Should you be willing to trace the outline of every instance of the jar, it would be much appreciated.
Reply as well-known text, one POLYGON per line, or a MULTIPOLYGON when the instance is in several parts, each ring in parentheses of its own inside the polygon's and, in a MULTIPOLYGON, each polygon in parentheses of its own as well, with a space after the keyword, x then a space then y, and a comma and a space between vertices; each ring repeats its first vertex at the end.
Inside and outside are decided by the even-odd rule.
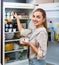
POLYGON ((19 46, 16 42, 14 45, 14 50, 20 49, 19 48, 19 46))
POLYGON ((16 28, 13 28, 13 32, 16 32, 16 28))
POLYGON ((12 32, 12 28, 10 28, 9 27, 8 32, 12 32))

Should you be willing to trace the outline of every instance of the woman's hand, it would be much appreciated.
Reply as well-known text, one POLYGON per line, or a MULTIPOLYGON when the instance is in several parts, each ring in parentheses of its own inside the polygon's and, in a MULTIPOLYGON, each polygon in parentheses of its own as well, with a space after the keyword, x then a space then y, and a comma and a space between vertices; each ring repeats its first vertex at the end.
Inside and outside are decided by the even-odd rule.
POLYGON ((22 44, 30 46, 37 55, 38 53, 38 49, 32 44, 28 41, 29 42, 24 41, 20 41, 20 44, 22 44))
POLYGON ((29 45, 30 43, 31 42, 21 41, 20 40, 20 44, 29 45))
POLYGON ((17 20, 18 16, 16 12, 14 13, 14 11, 12 14, 17 20))

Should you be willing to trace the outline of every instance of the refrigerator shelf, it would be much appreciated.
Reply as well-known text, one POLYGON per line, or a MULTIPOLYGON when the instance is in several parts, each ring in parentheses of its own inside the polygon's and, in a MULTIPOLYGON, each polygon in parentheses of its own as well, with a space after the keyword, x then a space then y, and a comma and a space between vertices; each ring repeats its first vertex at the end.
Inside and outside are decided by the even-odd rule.
POLYGON ((14 65, 12 64, 16 65, 20 65, 18 64, 23 65, 25 62, 25 65, 29 64, 28 63, 28 59, 24 59, 26 60, 12 60, 5 64, 6 65, 14 65), (12 62, 13 61, 15 62, 12 62))
MULTIPOLYGON (((21 20, 31 20, 31 18, 18 18, 21 20)), ((15 18, 11 20, 17 20, 15 18)), ((8 19, 5 19, 6 22, 8 19)))
POLYGON ((5 34, 12 33, 21 33, 18 31, 14 31, 16 32, 5 32, 5 34))
POLYGON ((20 39, 15 39, 13 40, 5 40, 5 42, 11 42, 16 41, 20 41, 20 39))
POLYGON ((29 50, 27 49, 17 49, 19 50, 15 50, 4 52, 7 53, 17 52, 21 51, 19 52, 22 52, 25 50, 29 50))

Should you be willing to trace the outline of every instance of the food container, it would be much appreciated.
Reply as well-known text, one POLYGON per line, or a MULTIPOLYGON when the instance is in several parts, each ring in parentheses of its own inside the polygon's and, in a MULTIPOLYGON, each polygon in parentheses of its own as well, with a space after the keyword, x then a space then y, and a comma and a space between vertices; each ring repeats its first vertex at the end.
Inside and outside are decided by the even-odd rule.
POLYGON ((7 21, 7 23, 13 22, 14 21, 10 18, 8 18, 7 21))
POLYGON ((10 59, 10 57, 5 57, 5 62, 8 62, 10 59))
POLYGON ((12 32, 12 28, 10 28, 9 27, 8 32, 12 32))
POLYGON ((24 45, 24 49, 28 49, 28 46, 26 45, 24 45))
POLYGON ((27 58, 27 52, 28 54, 27 50, 22 51, 24 52, 19 52, 18 56, 20 60, 28 59, 27 58))
POLYGON ((13 28, 13 32, 16 32, 16 28, 13 28))
POLYGON ((5 46, 5 51, 7 52, 8 51, 12 51, 14 48, 14 43, 6 43, 5 46))
POLYGON ((14 45, 14 50, 20 49, 19 48, 19 46, 16 42, 14 45))
POLYGON ((14 33, 6 33, 5 35, 5 39, 13 39, 14 35, 14 33))
POLYGON ((21 40, 19 41, 22 41, 29 42, 29 38, 23 37, 19 39, 21 40))
POLYGON ((14 38, 20 39, 19 38, 21 37, 20 33, 15 33, 14 38))

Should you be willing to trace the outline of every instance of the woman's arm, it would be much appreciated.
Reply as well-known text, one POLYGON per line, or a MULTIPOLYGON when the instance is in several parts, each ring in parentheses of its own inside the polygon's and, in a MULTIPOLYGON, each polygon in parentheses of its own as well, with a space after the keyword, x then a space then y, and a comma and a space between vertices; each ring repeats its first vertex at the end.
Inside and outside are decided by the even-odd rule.
POLYGON ((16 21, 18 26, 18 30, 21 31, 23 27, 22 28, 22 24, 21 24, 19 19, 17 13, 13 13, 13 15, 16 19, 18 21, 16 21))
POLYGON ((19 19, 17 18, 16 17, 18 28, 18 30, 21 31, 23 27, 22 28, 22 24, 21 24, 19 19))
POLYGON ((29 45, 33 50, 36 54, 38 54, 38 50, 33 44, 29 43, 29 45))
POLYGON ((13 13, 13 15, 16 19, 17 24, 18 28, 18 30, 19 30, 21 35, 24 36, 28 36, 31 32, 32 34, 32 30, 28 29, 25 29, 23 28, 19 18, 18 17, 17 13, 13 13))
POLYGON ((32 44, 31 42, 22 41, 19 43, 29 45, 37 55, 38 57, 42 57, 46 55, 47 47, 47 37, 45 33, 43 32, 39 33, 41 34, 36 38, 36 45, 38 42, 38 46, 37 47, 32 44), (43 55, 42 56, 42 54, 43 54, 43 55))
POLYGON ((38 54, 38 50, 32 43, 24 41, 20 41, 21 44, 27 45, 31 47, 36 54, 38 54))

